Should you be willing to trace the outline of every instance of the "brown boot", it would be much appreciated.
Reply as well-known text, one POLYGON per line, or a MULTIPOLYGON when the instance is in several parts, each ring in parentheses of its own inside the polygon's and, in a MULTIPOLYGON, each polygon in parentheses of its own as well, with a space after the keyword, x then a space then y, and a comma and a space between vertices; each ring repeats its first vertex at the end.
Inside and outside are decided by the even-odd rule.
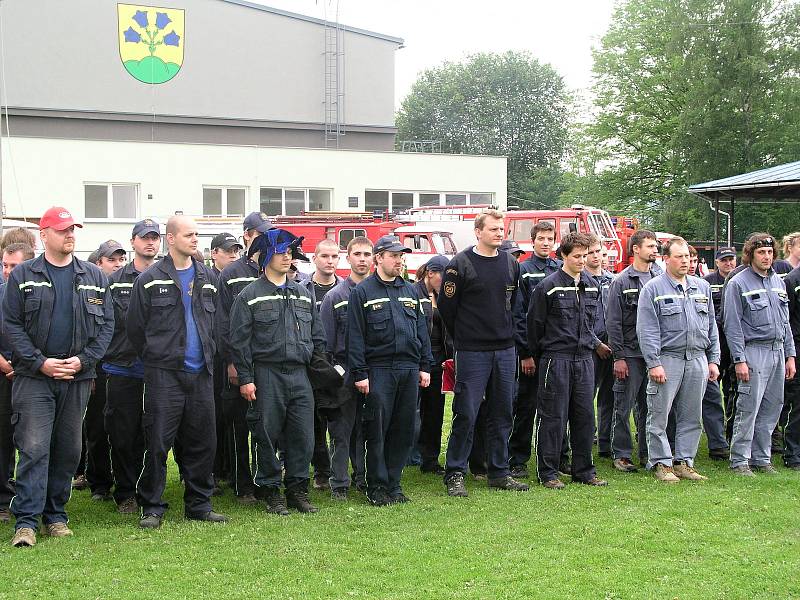
POLYGON ((694 468, 683 462, 675 463, 673 469, 674 475, 681 479, 696 481, 703 481, 709 478, 700 474, 694 469, 694 468))
POLYGON ((659 462, 655 467, 654 471, 654 475, 657 480, 666 483, 679 483, 680 480, 675 474, 672 467, 665 465, 659 462))

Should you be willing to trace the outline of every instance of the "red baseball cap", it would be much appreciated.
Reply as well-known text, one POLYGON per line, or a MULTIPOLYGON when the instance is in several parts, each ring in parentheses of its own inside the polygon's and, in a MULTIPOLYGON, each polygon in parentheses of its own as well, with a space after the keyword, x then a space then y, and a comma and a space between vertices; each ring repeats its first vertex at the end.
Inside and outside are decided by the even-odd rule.
POLYGON ((65 207, 50 207, 44 214, 40 220, 39 225, 40 229, 50 228, 61 231, 73 226, 82 227, 80 223, 76 223, 71 213, 65 207))

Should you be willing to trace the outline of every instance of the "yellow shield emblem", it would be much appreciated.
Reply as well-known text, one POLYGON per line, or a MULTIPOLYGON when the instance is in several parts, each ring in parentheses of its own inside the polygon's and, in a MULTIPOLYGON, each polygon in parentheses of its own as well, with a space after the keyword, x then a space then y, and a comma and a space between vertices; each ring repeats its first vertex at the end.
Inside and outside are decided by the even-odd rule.
POLYGON ((118 4, 118 29, 120 58, 126 70, 139 81, 150 84, 160 84, 169 81, 179 72, 184 60, 185 10, 126 4, 118 4))

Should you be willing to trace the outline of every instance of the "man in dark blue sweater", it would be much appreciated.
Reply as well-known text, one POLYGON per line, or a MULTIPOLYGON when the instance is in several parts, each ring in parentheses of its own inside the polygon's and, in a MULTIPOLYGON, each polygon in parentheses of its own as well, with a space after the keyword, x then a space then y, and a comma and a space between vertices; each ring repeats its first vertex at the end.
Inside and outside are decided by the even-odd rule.
POLYGON ((456 377, 452 427, 447 449, 445 481, 448 495, 466 497, 467 493, 464 483, 478 410, 485 397, 487 404, 487 423, 488 483, 490 487, 521 491, 527 490, 528 486, 513 479, 509 474, 508 441, 511 430, 516 367, 515 328, 513 307, 516 300, 519 265, 512 255, 499 251, 503 238, 504 228, 503 213, 493 210, 481 212, 475 220, 476 245, 456 255, 445 271, 439 302, 441 316, 454 341, 456 377))

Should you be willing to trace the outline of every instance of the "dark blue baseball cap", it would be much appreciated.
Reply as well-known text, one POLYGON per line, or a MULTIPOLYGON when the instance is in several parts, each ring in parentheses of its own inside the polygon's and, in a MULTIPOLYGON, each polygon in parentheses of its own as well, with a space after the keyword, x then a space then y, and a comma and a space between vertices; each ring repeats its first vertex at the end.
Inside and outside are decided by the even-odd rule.
POLYGON ((450 261, 447 257, 440 255, 436 255, 430 259, 423 265, 426 270, 430 272, 443 272, 446 268, 450 261))
POLYGON ((402 245, 398 237, 394 235, 385 235, 378 239, 373 248, 374 255, 383 252, 400 252, 409 253, 413 251, 411 249, 402 245))
POLYGON ((502 242, 499 250, 514 254, 524 254, 524 251, 515 240, 507 239, 502 242))
POLYGON ((136 223, 133 228, 132 237, 143 237, 150 233, 155 233, 161 235, 159 224, 155 221, 153 219, 147 218, 136 223))
POLYGON ((254 229, 260 233, 265 233, 265 232, 276 228, 271 222, 266 214, 262 212, 252 212, 243 220, 243 231, 251 230, 254 229))

